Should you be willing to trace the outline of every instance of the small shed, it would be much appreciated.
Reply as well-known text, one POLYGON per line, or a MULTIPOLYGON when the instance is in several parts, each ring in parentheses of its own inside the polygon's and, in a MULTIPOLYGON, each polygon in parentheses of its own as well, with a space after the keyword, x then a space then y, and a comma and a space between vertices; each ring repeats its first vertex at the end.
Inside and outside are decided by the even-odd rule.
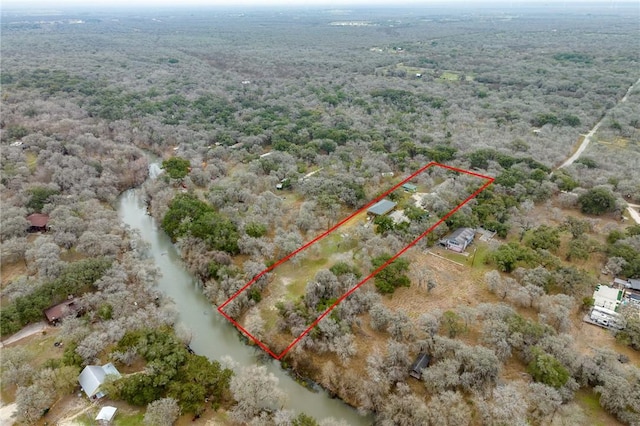
POLYGON ((48 230, 48 226, 49 216, 45 214, 37 213, 33 213, 26 218, 30 225, 27 232, 45 232, 48 230))
POLYGON ((413 184, 409 183, 406 183, 402 185, 402 189, 403 188, 405 192, 414 193, 417 191, 417 186, 413 184))
POLYGON ((429 366, 430 362, 430 356, 425 353, 420 353, 415 360, 410 369, 409 375, 414 378, 420 380, 422 375, 422 371, 429 366))
POLYGON ((50 324, 55 325, 63 318, 68 315, 77 315, 81 310, 80 306, 76 303, 76 299, 73 298, 52 306, 44 310, 44 314, 47 320, 50 324))
POLYGON ((382 216, 387 214, 392 211, 396 208, 397 203, 394 202, 387 199, 384 199, 379 201, 367 210, 367 214, 373 216, 382 216))
POLYGON ((113 419, 117 410, 117 408, 112 406, 103 406, 95 419, 96 420, 101 424, 110 424, 110 423, 113 419))

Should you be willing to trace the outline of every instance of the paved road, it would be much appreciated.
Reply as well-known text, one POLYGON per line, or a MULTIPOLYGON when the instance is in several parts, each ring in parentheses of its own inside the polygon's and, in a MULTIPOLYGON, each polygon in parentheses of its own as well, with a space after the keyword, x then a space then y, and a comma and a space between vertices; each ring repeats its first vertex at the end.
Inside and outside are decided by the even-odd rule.
MULTIPOLYGON (((601 120, 586 134, 584 140, 574 154, 569 157, 566 161, 561 164, 558 168, 563 168, 568 166, 574 163, 586 149, 591 141, 591 139, 597 131, 607 117, 606 113, 601 120)), ((640 79, 638 79, 627 91, 623 98, 621 99, 619 103, 623 103, 627 101, 629 95, 633 90, 636 86, 640 84, 640 79)))
POLYGON ((0 348, 4 346, 15 342, 34 334, 40 333, 48 328, 47 324, 44 322, 40 322, 38 323, 32 324, 25 327, 19 331, 0 343, 0 348))

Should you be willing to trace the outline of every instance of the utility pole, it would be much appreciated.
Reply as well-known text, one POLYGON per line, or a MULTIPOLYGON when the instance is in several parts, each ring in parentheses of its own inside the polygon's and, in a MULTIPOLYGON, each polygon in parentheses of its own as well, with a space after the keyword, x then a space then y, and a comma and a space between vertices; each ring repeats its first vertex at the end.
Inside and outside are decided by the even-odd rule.
POLYGON ((477 246, 475 249, 474 247, 474 251, 472 256, 471 267, 475 266, 474 265, 477 249, 477 246))

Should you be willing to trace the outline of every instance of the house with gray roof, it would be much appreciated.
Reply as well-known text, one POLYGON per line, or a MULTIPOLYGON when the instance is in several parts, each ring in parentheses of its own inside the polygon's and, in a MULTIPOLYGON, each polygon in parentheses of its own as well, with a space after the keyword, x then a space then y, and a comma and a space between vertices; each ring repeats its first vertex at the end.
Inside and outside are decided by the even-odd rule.
POLYGON ((117 377, 121 377, 120 373, 112 363, 108 363, 102 366, 90 365, 85 367, 78 378, 79 383, 82 389, 90 399, 98 399, 106 395, 100 390, 100 386, 105 382, 107 376, 112 375, 117 377))
POLYGON ((367 214, 373 216, 382 216, 387 214, 395 209, 398 204, 388 199, 384 199, 379 201, 367 210, 367 214))
POLYGON ((475 230, 471 228, 459 228, 448 236, 440 240, 440 243, 448 249, 459 253, 463 252, 471 243, 475 236, 475 230))

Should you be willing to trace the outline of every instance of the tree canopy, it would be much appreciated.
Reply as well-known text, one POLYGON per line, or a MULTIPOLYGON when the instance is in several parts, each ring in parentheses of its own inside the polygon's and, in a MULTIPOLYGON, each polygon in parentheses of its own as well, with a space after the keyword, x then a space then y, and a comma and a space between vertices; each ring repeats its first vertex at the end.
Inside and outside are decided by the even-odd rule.
POLYGON ((162 167, 172 179, 181 179, 185 177, 189 172, 190 168, 190 164, 189 160, 179 157, 172 157, 162 162, 162 167))
POLYGON ((615 211, 616 207, 616 197, 611 191, 603 187, 597 187, 589 190, 577 198, 577 199, 583 213, 596 215, 600 215, 615 211))
POLYGON ((210 248, 234 254, 239 252, 238 241, 240 235, 235 224, 225 217, 218 213, 209 205, 191 193, 177 194, 171 202, 162 222, 162 227, 174 242, 181 237, 189 235, 203 240, 210 248))
MULTIPOLYGON (((393 293, 397 287, 410 287, 410 280, 405 273, 409 267, 409 261, 403 258, 398 258, 392 262, 379 272, 375 277, 375 283, 376 287, 380 293, 387 294, 393 293)), ((392 257, 388 255, 382 255, 372 259, 372 265, 374 269, 376 269, 388 262, 392 257)))

